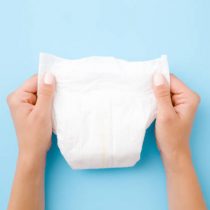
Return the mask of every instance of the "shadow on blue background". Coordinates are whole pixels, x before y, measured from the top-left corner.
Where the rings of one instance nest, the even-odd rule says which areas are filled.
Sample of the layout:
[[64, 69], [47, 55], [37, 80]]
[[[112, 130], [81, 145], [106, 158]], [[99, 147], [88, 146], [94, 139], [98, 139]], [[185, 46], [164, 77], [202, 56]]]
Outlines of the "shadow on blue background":
[[[62, 57], [71, 58], [77, 58], [94, 55], [101, 55], [114, 56], [129, 60], [141, 60], [157, 58], [162, 54], [168, 54], [170, 70], [184, 81], [187, 85], [200, 94], [202, 99], [196, 117], [191, 137], [191, 145], [193, 161], [208, 207], [210, 208], [210, 86], [210, 0], [178, 0], [174, 1], [162, 0], [62, 0], [21, 0], [19, 1], [1, 1], [0, 14], [0, 24], [1, 28], [0, 39], [0, 131], [1, 135], [0, 146], [0, 209], [6, 209], [14, 174], [18, 148], [17, 147], [15, 132], [6, 102], [6, 96], [26, 79], [38, 71], [38, 56], [41, 51], [55, 54]], [[167, 197], [165, 179], [165, 175], [159, 153], [155, 145], [154, 124], [147, 131], [140, 162], [134, 168], [73, 171], [67, 164], [57, 149], [55, 136], [47, 158], [46, 178], [45, 182], [46, 188], [46, 210], [52, 210], [105, 210], [109, 209], [114, 210], [118, 209], [123, 210], [162, 210], [167, 209]]]

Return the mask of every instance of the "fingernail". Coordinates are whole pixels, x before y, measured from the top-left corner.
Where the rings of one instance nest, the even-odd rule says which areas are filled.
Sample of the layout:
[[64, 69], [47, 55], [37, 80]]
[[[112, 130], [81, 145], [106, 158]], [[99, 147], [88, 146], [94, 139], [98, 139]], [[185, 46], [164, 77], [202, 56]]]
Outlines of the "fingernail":
[[52, 73], [48, 72], [46, 72], [44, 76], [44, 83], [49, 85], [53, 84], [54, 80], [54, 77]]
[[164, 78], [164, 76], [160, 73], [158, 72], [154, 74], [153, 78], [153, 82], [155, 86], [163, 85], [165, 81]]

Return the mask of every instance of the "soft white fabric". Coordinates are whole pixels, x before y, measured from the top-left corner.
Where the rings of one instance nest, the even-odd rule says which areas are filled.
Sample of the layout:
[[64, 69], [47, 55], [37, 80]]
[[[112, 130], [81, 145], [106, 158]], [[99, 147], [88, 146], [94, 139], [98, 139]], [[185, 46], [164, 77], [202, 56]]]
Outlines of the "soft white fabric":
[[156, 109], [156, 102], [152, 88], [152, 77], [154, 73], [159, 71], [166, 77], [169, 83], [169, 70], [166, 56], [162, 56], [158, 59], [141, 62], [127, 61], [111, 57], [91, 57], [74, 60], [69, 60], [57, 57], [52, 55], [41, 53], [39, 64], [39, 80], [44, 72], [50, 71], [55, 77], [57, 82], [52, 114], [54, 131], [57, 135], [58, 145], [64, 157], [73, 169], [103, 168], [118, 167], [127, 167], [132, 166], [140, 159], [140, 155], [146, 129], [151, 124], [155, 117]]

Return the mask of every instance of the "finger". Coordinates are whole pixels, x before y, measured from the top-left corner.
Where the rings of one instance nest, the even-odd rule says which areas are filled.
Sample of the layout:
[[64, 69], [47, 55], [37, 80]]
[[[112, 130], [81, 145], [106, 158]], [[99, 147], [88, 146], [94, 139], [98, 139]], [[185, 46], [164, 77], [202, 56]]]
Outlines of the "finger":
[[190, 90], [183, 82], [174, 75], [172, 74], [170, 74], [170, 90], [172, 94], [176, 94], [185, 92], [189, 92]]
[[44, 112], [50, 111], [47, 113], [51, 112], [52, 105], [54, 92], [55, 90], [55, 80], [54, 76], [50, 73], [46, 73], [43, 77], [40, 83], [39, 91], [37, 97], [37, 99], [36, 108]]
[[174, 111], [172, 103], [171, 98], [170, 88], [168, 83], [165, 78], [161, 73], [156, 73], [153, 78], [153, 87], [155, 95], [157, 102], [157, 111], [158, 115], [162, 116], [171, 115], [169, 114], [174, 114]]
[[24, 82], [24, 84], [20, 87], [20, 91], [21, 90], [25, 92], [32, 93], [36, 93], [37, 91], [37, 75], [35, 75], [33, 76]]
[[34, 105], [36, 104], [37, 98], [36, 94], [25, 92], [23, 92], [21, 98], [21, 102], [26, 103], [28, 103]]
[[177, 113], [186, 115], [188, 114], [191, 116], [195, 111], [196, 110], [199, 103], [200, 99], [199, 95], [186, 86], [184, 83], [175, 76], [173, 75], [171, 75], [171, 85], [172, 99], [174, 106], [175, 109]]

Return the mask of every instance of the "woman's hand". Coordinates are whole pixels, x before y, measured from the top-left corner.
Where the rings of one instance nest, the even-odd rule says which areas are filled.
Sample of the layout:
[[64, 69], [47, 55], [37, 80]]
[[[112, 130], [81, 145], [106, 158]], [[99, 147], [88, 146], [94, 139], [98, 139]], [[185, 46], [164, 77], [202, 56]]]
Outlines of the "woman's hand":
[[157, 143], [160, 150], [166, 172], [168, 190], [169, 204], [169, 210], [206, 210], [205, 204], [192, 162], [190, 152], [189, 140], [194, 117], [200, 100], [199, 96], [180, 81], [179, 79], [172, 75], [170, 77], [170, 87], [162, 74], [156, 74], [154, 77], [154, 91], [157, 101], [157, 108], [156, 129], [155, 127]]
[[25, 82], [22, 87], [21, 87], [8, 96], [8, 103], [10, 108], [17, 134], [19, 147], [19, 153], [17, 162], [16, 171], [10, 199], [9, 203], [8, 210], [44, 210], [44, 175], [46, 154], [51, 144], [52, 126], [51, 114], [54, 90], [55, 88], [55, 81], [51, 74], [45, 74], [45, 75], [41, 82], [39, 91], [37, 94], [37, 76], [34, 76]]
[[191, 90], [182, 82], [178, 78], [173, 75], [170, 76], [170, 87], [165, 78], [160, 74], [156, 74], [154, 77], [154, 90], [157, 101], [157, 109], [156, 130], [156, 135], [157, 143], [161, 153], [164, 163], [167, 164], [171, 161], [176, 160], [181, 155], [190, 155], [189, 142], [190, 135], [192, 127], [193, 121], [197, 108], [200, 101], [198, 94]]
[[45, 74], [45, 76], [42, 80], [39, 92], [37, 95], [37, 76], [34, 76], [26, 81], [22, 86], [8, 96], [8, 102], [16, 130], [18, 140], [19, 148], [19, 154], [27, 157], [32, 155], [44, 157], [49, 148], [51, 144], [52, 127], [51, 112], [52, 107], [53, 95], [55, 87], [55, 83], [54, 79], [51, 74]]

